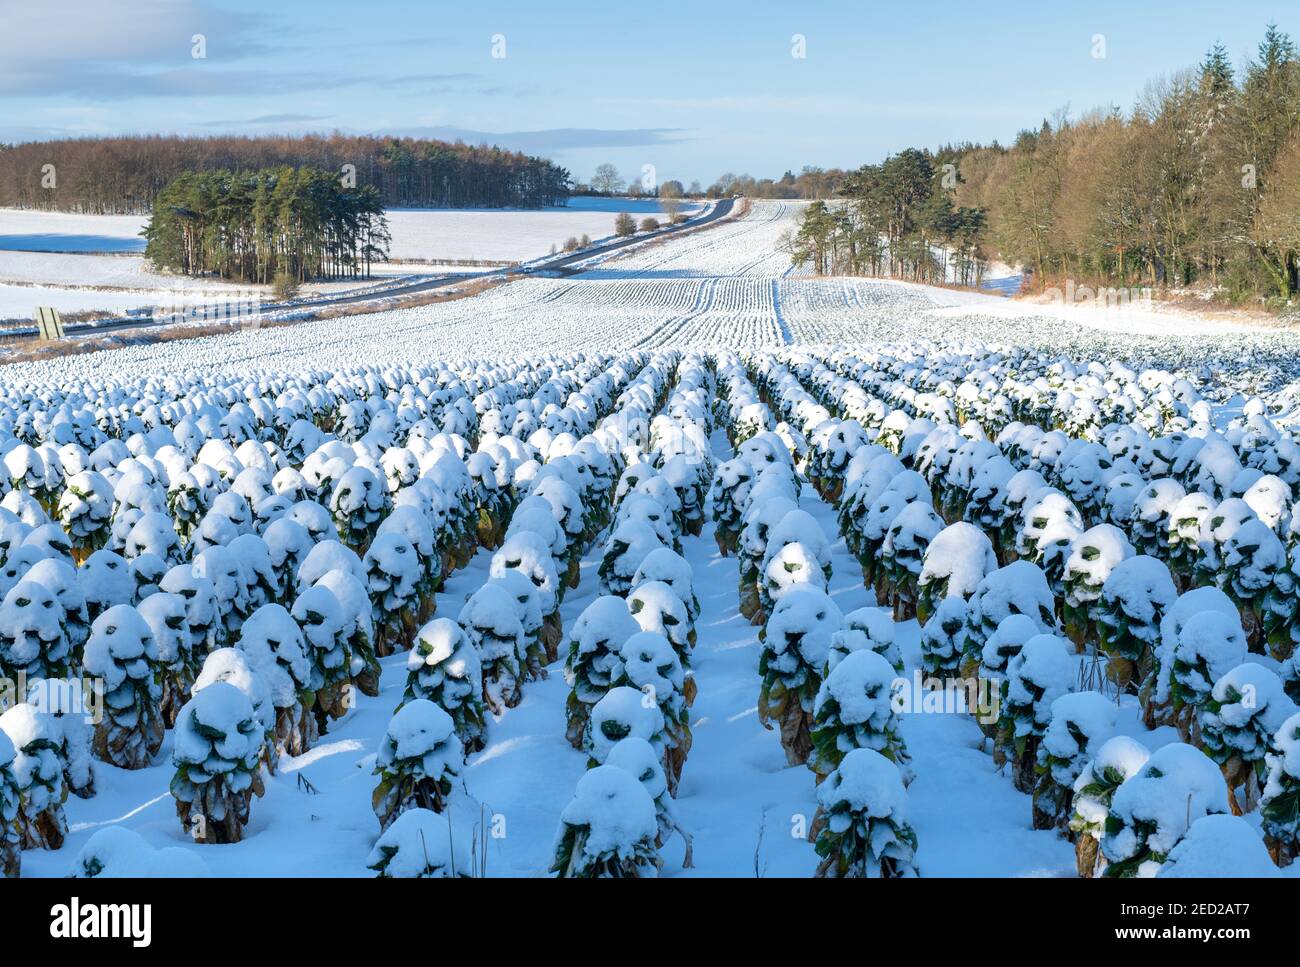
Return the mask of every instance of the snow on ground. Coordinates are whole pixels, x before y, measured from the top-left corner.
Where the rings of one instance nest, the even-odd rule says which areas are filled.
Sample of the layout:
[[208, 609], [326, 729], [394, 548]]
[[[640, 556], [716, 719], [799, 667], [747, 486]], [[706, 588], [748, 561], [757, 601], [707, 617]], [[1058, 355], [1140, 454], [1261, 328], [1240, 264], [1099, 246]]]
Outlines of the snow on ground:
[[146, 243], [140, 234], [147, 219], [140, 215], [102, 215], [0, 208], [0, 250], [43, 252], [142, 252]]
[[[389, 257], [399, 260], [477, 259], [488, 261], [528, 261], [562, 248], [568, 237], [580, 238], [585, 234], [594, 241], [614, 235], [614, 222], [619, 212], [629, 212], [639, 219], [660, 214], [661, 208], [656, 200], [579, 198], [571, 200], [569, 206], [539, 210], [485, 209], [447, 210], [389, 209], [388, 216], [392, 239]], [[683, 212], [698, 210], [699, 205], [683, 206]]]
[[[694, 869], [682, 869], [682, 843], [676, 838], [663, 847], [664, 876], [811, 876], [818, 862], [810, 842], [791, 832], [816, 812], [814, 775], [808, 768], [787, 765], [777, 731], [764, 729], [757, 718], [759, 631], [738, 613], [736, 558], [719, 556], [711, 522], [699, 537], [684, 537], [684, 555], [692, 567], [702, 606], [692, 660], [698, 688], [691, 724], [694, 740], [676, 800], [679, 817], [694, 839]], [[367, 876], [366, 858], [379, 832], [370, 803], [376, 751], [405, 683], [405, 652], [384, 660], [379, 697], [359, 697], [357, 706], [303, 757], [284, 758], [264, 797], [254, 800], [244, 842], [193, 847], [180, 826], [169, 790], [172, 731], [154, 765], [134, 773], [96, 762], [98, 793], [89, 800], [68, 799], [70, 834], [59, 852], [24, 851], [24, 876], [68, 876], [77, 853], [98, 829], [115, 824], [136, 831], [154, 848], [177, 847], [195, 850], [216, 876]], [[1073, 870], [1073, 847], [1051, 832], [1030, 829], [1030, 803], [977, 747], [980, 732], [967, 717], [947, 714], [907, 715], [903, 730], [919, 776], [909, 791], [909, 814], [920, 841], [918, 861], [922, 875], [1069, 875]], [[565, 740], [565, 685], [561, 661], [551, 666], [548, 680], [528, 684], [521, 704], [491, 721], [487, 748], [471, 757], [463, 773], [468, 791], [490, 815], [504, 816], [506, 836], [490, 841], [486, 871], [493, 876], [544, 876], [552, 859], [555, 829], [587, 760]], [[845, 613], [870, 603], [856, 562], [839, 537], [834, 541], [831, 594]], [[491, 553], [481, 549], [469, 567], [455, 573], [438, 597], [438, 615], [452, 617], [487, 578]], [[580, 586], [566, 596], [561, 610], [567, 629], [599, 591], [597, 569], [605, 542], [599, 537], [582, 564]], [[828, 536], [836, 533], [834, 510], [806, 486], [801, 503]], [[915, 621], [901, 627], [910, 676], [917, 663]], [[732, 455], [724, 433], [716, 431], [711, 441], [718, 461]]]
[[[53, 306], [63, 312], [111, 312], [174, 301], [177, 292], [228, 290], [239, 286], [218, 280], [187, 279], [153, 271], [138, 253], [143, 252], [145, 215], [97, 215], [0, 209], [0, 320], [30, 318], [35, 305]], [[500, 262], [524, 262], [547, 255], [571, 237], [599, 240], [613, 235], [616, 213], [627, 211], [639, 219], [662, 212], [657, 199], [573, 198], [568, 207], [539, 210], [436, 210], [392, 209], [388, 214], [393, 238], [390, 255], [396, 262], [377, 264], [373, 273], [379, 277], [482, 270]], [[333, 293], [358, 287], [357, 280], [311, 283], [303, 287], [304, 293]], [[697, 203], [684, 203], [683, 212], [699, 211]], [[22, 290], [32, 285], [42, 286], [39, 292]], [[439, 261], [461, 263], [450, 267]]]
[[[1054, 313], [985, 296], [874, 280], [802, 278], [788, 274], [775, 242], [792, 223], [797, 206], [759, 203], [746, 219], [641, 250], [569, 279], [528, 279], [453, 303], [156, 345], [133, 347], [5, 368], [10, 380], [154, 377], [177, 370], [255, 374], [275, 371], [344, 369], [359, 364], [542, 354], [581, 348], [782, 344], [791, 341], [871, 344], [890, 339], [951, 335], [1148, 351], [1152, 345], [1215, 345], [1218, 353], [1295, 354], [1292, 334], [1208, 328], [1201, 337], [1179, 339], [1074, 326], [1077, 309]], [[693, 662], [699, 693], [691, 714], [694, 744], [682, 778], [677, 810], [695, 840], [696, 869], [682, 871], [680, 843], [666, 845], [664, 875], [809, 875], [817, 863], [810, 843], [791, 835], [795, 816], [811, 817], [815, 804], [812, 772], [787, 766], [777, 734], [758, 724], [758, 632], [737, 611], [736, 560], [718, 555], [710, 524], [701, 536], [683, 539], [702, 605]], [[379, 831], [370, 804], [374, 755], [404, 682], [404, 653], [385, 660], [381, 695], [360, 702], [307, 756], [285, 760], [254, 807], [245, 842], [200, 848], [205, 861], [217, 875], [281, 874], [369, 875], [363, 863]], [[994, 766], [974, 722], [957, 714], [910, 714], [902, 724], [917, 776], [907, 793], [922, 875], [1067, 876], [1075, 869], [1071, 847], [1052, 833], [1030, 829], [1030, 804]], [[487, 749], [473, 756], [464, 773], [470, 794], [506, 820], [506, 837], [490, 843], [489, 875], [544, 876], [559, 817], [587, 763], [564, 739], [565, 684], [556, 665], [549, 679], [528, 685], [523, 703], [494, 720]], [[70, 840], [59, 852], [27, 851], [24, 875], [66, 876], [78, 851], [98, 828], [116, 823], [137, 831], [154, 847], [188, 846], [168, 794], [170, 733], [154, 766], [133, 773], [98, 764], [100, 793], [91, 800], [69, 800]], [[831, 593], [844, 612], [870, 604], [857, 563], [838, 537], [833, 543]], [[439, 615], [453, 615], [486, 578], [490, 554], [482, 552], [439, 594]], [[582, 564], [581, 582], [562, 605], [567, 628], [597, 592], [598, 539]], [[1145, 733], [1131, 701], [1121, 709], [1121, 729], [1154, 747], [1172, 740], [1172, 730]], [[829, 538], [836, 534], [834, 512], [806, 486], [802, 503]], [[919, 663], [918, 629], [912, 621], [897, 628], [909, 676]], [[723, 433], [711, 440], [717, 459], [731, 455]]]

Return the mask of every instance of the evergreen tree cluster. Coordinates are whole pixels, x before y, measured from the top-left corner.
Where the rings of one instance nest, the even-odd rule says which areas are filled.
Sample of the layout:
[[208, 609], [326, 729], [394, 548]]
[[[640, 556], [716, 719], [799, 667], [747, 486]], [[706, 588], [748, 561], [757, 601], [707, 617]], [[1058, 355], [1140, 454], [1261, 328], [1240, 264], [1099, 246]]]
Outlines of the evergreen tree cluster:
[[182, 173], [159, 192], [146, 230], [146, 256], [159, 267], [189, 275], [215, 274], [236, 281], [265, 284], [286, 277], [300, 282], [312, 278], [369, 277], [372, 262], [385, 260], [390, 238], [379, 191], [372, 186], [348, 188], [332, 173], [313, 168], [280, 167], [254, 172], [207, 171]]

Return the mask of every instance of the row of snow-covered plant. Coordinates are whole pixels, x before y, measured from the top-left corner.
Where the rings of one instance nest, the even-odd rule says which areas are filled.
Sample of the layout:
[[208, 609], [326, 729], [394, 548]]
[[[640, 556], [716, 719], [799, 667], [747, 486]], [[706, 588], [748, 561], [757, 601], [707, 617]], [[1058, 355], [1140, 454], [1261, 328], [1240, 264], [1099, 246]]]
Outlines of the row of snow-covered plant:
[[719, 412], [735, 455], [718, 466], [713, 479], [711, 510], [719, 552], [738, 556], [738, 608], [760, 631], [758, 714], [764, 726], [778, 731], [790, 765], [808, 764], [818, 784], [818, 809], [806, 833], [820, 859], [815, 875], [827, 877], [898, 877], [915, 875], [916, 833], [907, 821], [905, 785], [913, 776], [893, 702], [893, 684], [904, 671], [890, 616], [870, 607], [844, 614], [828, 594], [832, 547], [815, 518], [802, 507], [804, 447], [800, 433], [786, 420], [775, 421], [738, 357], [726, 354], [718, 360]]
[[[1288, 432], [1272, 422], [1258, 399], [1220, 427], [1193, 385], [1170, 375], [988, 352], [917, 355], [794, 352], [747, 356], [744, 369], [731, 402], [737, 439], [764, 438], [774, 428], [821, 495], [838, 506], [840, 529], [880, 604], [922, 622], [922, 659], [927, 676], [969, 686], [992, 683], [987, 707], [972, 707], [999, 763], [1009, 762], [1016, 787], [1033, 794], [1033, 824], [1074, 839], [1081, 876], [1197, 872], [1215, 856], [1232, 855], [1235, 872], [1263, 872], [1291, 861], [1300, 845], [1300, 678], [1296, 664], [1300, 513], [1293, 513], [1300, 457]], [[799, 687], [800, 707], [782, 733], [793, 762], [820, 755], [834, 670], [821, 643], [804, 632], [782, 690]], [[870, 746], [905, 765], [893, 720], [883, 712], [879, 680], [863, 673], [854, 684], [851, 729], [834, 733], [838, 748]], [[1174, 726], [1181, 740], [1155, 749], [1115, 732], [1120, 709], [1139, 702], [1146, 727]], [[821, 586], [816, 547], [785, 555], [796, 579]], [[740, 542], [763, 518], [772, 529], [782, 515], [764, 500], [743, 523]], [[763, 585], [773, 577], [742, 565], [742, 582]], [[844, 717], [843, 694], [831, 713]], [[888, 652], [883, 636], [871, 648]]]
[[[362, 695], [378, 695], [380, 657], [410, 648], [406, 689], [378, 753], [373, 804], [383, 834], [370, 859], [381, 875], [469, 874], [474, 829], [425, 836], [433, 817], [458, 790], [463, 757], [484, 746], [489, 718], [518, 703], [525, 681], [542, 676], [564, 640], [558, 609], [566, 588], [577, 585], [581, 555], [606, 527], [617, 495], [620, 527], [646, 521], [664, 546], [623, 573], [632, 560], [611, 537], [607, 577], [637, 635], [613, 655], [588, 656], [575, 637], [569, 664], [600, 667], [571, 703], [573, 738], [595, 761], [630, 770], [651, 820], [640, 858], [648, 859], [676, 822], [639, 757], [648, 747], [674, 785], [688, 747], [686, 657], [693, 615], [690, 567], [670, 549], [682, 529], [697, 528], [707, 477], [707, 441], [698, 415], [708, 395], [706, 372], [677, 354], [592, 355], [464, 367], [363, 367], [343, 373], [267, 376], [245, 381], [172, 377], [127, 384], [10, 389], [0, 408], [0, 488], [0, 674], [12, 685], [0, 724], [0, 825], [5, 873], [18, 875], [23, 848], [59, 849], [67, 830], [66, 797], [95, 795], [95, 760], [130, 770], [148, 767], [173, 729], [173, 793], [180, 822], [197, 842], [236, 842], [281, 755], [301, 755]], [[600, 795], [581, 790], [564, 823], [574, 831], [558, 871], [584, 874], [624, 860], [604, 854], [603, 812], [583, 819], [580, 803]], [[481, 548], [491, 555], [490, 578], [454, 617], [434, 617], [437, 590]], [[618, 744], [626, 690], [656, 697], [665, 717], [643, 740]], [[124, 862], [126, 831], [111, 827], [94, 835], [74, 868], [93, 876]], [[102, 688], [104, 712], [90, 724], [80, 700], [94, 684]], [[601, 705], [601, 673], [615, 697]], [[623, 470], [630, 461], [640, 470], [635, 484]], [[653, 417], [676, 383], [667, 413]]]

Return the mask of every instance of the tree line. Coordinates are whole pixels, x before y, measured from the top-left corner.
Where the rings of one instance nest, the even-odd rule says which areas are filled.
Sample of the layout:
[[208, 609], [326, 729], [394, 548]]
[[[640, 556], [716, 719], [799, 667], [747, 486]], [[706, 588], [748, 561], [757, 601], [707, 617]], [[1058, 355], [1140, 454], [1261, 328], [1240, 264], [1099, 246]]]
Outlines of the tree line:
[[174, 179], [186, 171], [256, 171], [288, 165], [342, 172], [348, 164], [357, 184], [373, 186], [385, 207], [509, 207], [532, 208], [563, 204], [570, 192], [570, 172], [548, 160], [492, 146], [476, 146], [425, 139], [335, 135], [283, 136], [131, 136], [71, 139], [0, 146], [0, 206], [94, 213], [147, 213], [157, 195]]
[[944, 171], [928, 153], [911, 148], [876, 165], [867, 165], [846, 176], [837, 188], [838, 202], [814, 201], [804, 212], [797, 230], [783, 242], [795, 265], [812, 267], [817, 274], [882, 275], [929, 283], [951, 280], [970, 285], [979, 284], [985, 262], [981, 244], [986, 226], [985, 210], [955, 205], [951, 185], [956, 183], [955, 168]]
[[390, 239], [380, 194], [373, 184], [351, 189], [334, 173], [315, 168], [282, 166], [254, 172], [206, 171], [182, 173], [158, 192], [146, 230], [146, 256], [157, 266], [189, 275], [214, 274], [246, 283], [299, 282], [312, 278], [369, 277], [372, 262], [385, 260]]
[[1271, 24], [1252, 57], [1235, 69], [1225, 49], [1216, 43], [1198, 66], [1151, 83], [1128, 113], [1112, 106], [1073, 119], [1062, 113], [1017, 136], [1011, 145], [950, 145], [932, 151], [913, 149], [837, 178], [832, 204], [810, 206], [791, 245], [792, 258], [819, 271], [888, 272], [926, 280], [939, 272], [934, 260], [957, 259], [959, 276], [978, 276], [980, 263], [991, 255], [1024, 267], [1037, 287], [1066, 278], [1112, 286], [1209, 287], [1231, 299], [1290, 302], [1300, 289], [1300, 57], [1291, 38]]

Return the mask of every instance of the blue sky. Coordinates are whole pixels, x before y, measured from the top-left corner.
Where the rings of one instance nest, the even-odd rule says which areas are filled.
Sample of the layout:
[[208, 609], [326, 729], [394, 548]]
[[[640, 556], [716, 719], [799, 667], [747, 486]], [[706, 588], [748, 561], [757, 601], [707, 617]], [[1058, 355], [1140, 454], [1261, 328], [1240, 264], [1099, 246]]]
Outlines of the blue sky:
[[[607, 159], [629, 175], [652, 163], [659, 178], [710, 181], [723, 171], [779, 176], [787, 167], [860, 165], [907, 146], [1009, 138], [1062, 107], [1130, 106], [1149, 80], [1195, 64], [1214, 40], [1222, 41], [1238, 64], [1253, 51], [1268, 21], [1300, 34], [1293, 2], [1002, 2], [786, 2], [702, 0], [446, 3], [439, 0], [0, 0], [0, 141], [108, 133], [389, 132], [493, 142], [553, 157], [583, 179]], [[192, 57], [192, 35], [205, 35], [206, 58]], [[794, 34], [806, 37], [806, 58], [792, 57]], [[1092, 56], [1096, 34], [1105, 36], [1105, 58]], [[491, 56], [497, 34], [505, 37], [505, 58]]]

